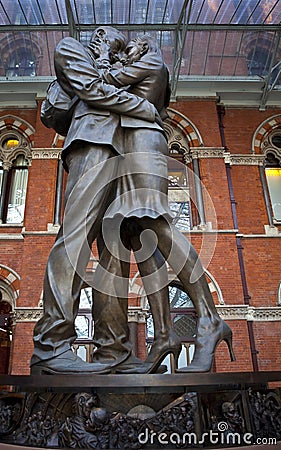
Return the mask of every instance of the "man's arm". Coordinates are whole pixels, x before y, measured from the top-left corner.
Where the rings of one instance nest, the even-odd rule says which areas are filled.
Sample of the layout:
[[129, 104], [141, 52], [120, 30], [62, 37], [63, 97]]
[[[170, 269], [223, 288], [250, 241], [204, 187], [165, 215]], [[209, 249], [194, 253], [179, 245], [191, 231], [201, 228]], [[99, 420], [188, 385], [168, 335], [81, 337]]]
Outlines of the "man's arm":
[[60, 41], [55, 51], [55, 67], [58, 80], [64, 90], [68, 92], [71, 90], [82, 100], [90, 106], [101, 109], [108, 110], [115, 113], [143, 119], [152, 122], [155, 120], [155, 107], [148, 101], [137, 96], [116, 88], [102, 81], [98, 71], [91, 64], [85, 49], [78, 41], [69, 37]]
[[153, 71], [159, 71], [163, 68], [163, 63], [162, 59], [156, 54], [151, 54], [143, 56], [141, 60], [136, 61], [132, 64], [122, 68], [118, 69], [107, 69], [101, 71], [102, 77], [106, 82], [110, 84], [120, 88], [136, 84], [140, 82], [146, 78], [152, 75]]

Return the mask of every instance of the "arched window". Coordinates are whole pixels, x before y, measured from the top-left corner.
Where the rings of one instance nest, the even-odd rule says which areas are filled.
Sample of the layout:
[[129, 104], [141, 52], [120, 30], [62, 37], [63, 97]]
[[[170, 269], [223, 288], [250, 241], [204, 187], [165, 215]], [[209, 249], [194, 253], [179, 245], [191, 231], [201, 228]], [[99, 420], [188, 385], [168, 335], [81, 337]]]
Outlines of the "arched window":
[[168, 172], [169, 188], [168, 193], [169, 201], [169, 205], [174, 217], [173, 222], [177, 228], [183, 231], [189, 231], [192, 227], [192, 223], [190, 199], [190, 190], [187, 167], [183, 160], [183, 154], [179, 144], [172, 144], [170, 151], [170, 155], [173, 157], [168, 159]]
[[273, 220], [276, 221], [281, 222], [281, 167], [280, 160], [277, 159], [274, 154], [269, 152], [266, 159], [265, 164], [265, 171], [267, 182], [271, 203], [273, 215]]
[[259, 48], [255, 48], [249, 53], [247, 58], [248, 70], [249, 75], [251, 75], [264, 76], [268, 74], [270, 62], [269, 52], [265, 49]]
[[4, 212], [4, 216], [6, 219], [6, 223], [23, 223], [25, 204], [26, 195], [28, 176], [28, 162], [24, 155], [18, 155], [14, 161], [10, 171], [9, 172], [7, 203], [6, 208]]
[[165, 121], [164, 126], [168, 140], [169, 152], [168, 166], [170, 207], [174, 214], [174, 223], [181, 231], [186, 232], [195, 226], [206, 225], [203, 199], [202, 186], [200, 179], [200, 169], [196, 153], [193, 154], [192, 149], [200, 147], [205, 147], [201, 136], [195, 125], [188, 118], [168, 107], [167, 111], [169, 116]]
[[[0, 221], [3, 223], [19, 224], [23, 222], [28, 178], [28, 169], [30, 157], [28, 154], [27, 144], [23, 138], [15, 133], [11, 134], [5, 134], [0, 141]], [[3, 155], [1, 161], [1, 154]]]
[[268, 147], [266, 151], [265, 166], [264, 164], [267, 184], [271, 205], [273, 217], [273, 221], [277, 222], [281, 222], [281, 130], [271, 132], [268, 138]]

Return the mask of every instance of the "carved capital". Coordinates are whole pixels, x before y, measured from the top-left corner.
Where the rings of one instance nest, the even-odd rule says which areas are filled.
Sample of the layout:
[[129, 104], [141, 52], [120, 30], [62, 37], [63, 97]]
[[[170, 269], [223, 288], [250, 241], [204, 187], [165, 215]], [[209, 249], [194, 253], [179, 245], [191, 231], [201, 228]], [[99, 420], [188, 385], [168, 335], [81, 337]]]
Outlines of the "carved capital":
[[43, 313], [43, 308], [33, 307], [35, 308], [29, 307], [25, 307], [27, 308], [15, 308], [13, 317], [13, 321], [16, 323], [23, 322], [36, 322], [42, 317]]
[[11, 161], [8, 161], [3, 158], [3, 162], [2, 164], [3, 170], [9, 171], [11, 169], [12, 165], [13, 165]]
[[218, 312], [222, 319], [227, 320], [236, 320], [259, 321], [281, 321], [281, 308], [277, 306], [275, 307], [256, 307], [245, 305], [230, 305], [232, 306], [224, 305], [218, 305], [217, 308]]
[[32, 159], [59, 159], [61, 155], [61, 149], [47, 148], [37, 148], [32, 150]]
[[252, 166], [254, 165], [263, 166], [264, 160], [265, 159], [264, 155], [239, 155], [235, 154], [231, 155], [230, 153], [230, 165], [248, 165]]
[[134, 322], [141, 323], [145, 323], [148, 315], [146, 311], [139, 307], [129, 307], [128, 312], [128, 322]]
[[194, 147], [190, 149], [190, 151], [192, 159], [199, 158], [224, 158], [226, 153], [224, 149], [225, 148], [219, 147], [220, 148], [212, 147]]

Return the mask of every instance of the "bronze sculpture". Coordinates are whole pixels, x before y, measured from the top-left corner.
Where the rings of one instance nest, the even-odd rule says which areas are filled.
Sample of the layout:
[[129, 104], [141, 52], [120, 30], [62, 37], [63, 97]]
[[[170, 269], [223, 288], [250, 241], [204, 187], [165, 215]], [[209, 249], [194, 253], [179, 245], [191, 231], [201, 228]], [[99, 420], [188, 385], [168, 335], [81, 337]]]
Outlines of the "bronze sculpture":
[[[102, 82], [97, 67], [97, 60], [106, 68], [108, 59], [108, 51], [115, 55], [124, 48], [124, 42], [119, 31], [106, 27], [96, 30], [88, 50], [72, 38], [63, 39], [56, 48], [55, 63], [59, 83], [68, 95], [79, 98], [65, 143], [63, 153], [64, 164], [69, 172], [65, 198], [66, 204], [66, 215], [47, 264], [44, 286], [44, 315], [35, 328], [34, 340], [35, 348], [31, 363], [32, 373], [107, 373], [112, 369], [124, 373], [143, 373], [156, 371], [167, 353], [173, 353], [177, 358], [180, 348], [179, 340], [171, 330], [165, 270], [160, 273], [165, 281], [157, 296], [151, 291], [152, 312], [156, 305], [162, 305], [158, 329], [159, 334], [145, 363], [132, 356], [126, 317], [128, 265], [121, 263], [120, 242], [101, 245], [101, 262], [99, 270], [106, 269], [106, 274], [122, 280], [117, 289], [117, 294], [106, 297], [97, 289], [95, 314], [97, 321], [96, 343], [99, 343], [98, 329], [106, 352], [100, 344], [95, 356], [97, 363], [85, 363], [71, 353], [71, 345], [75, 339], [74, 320], [77, 314], [83, 273], [90, 255], [90, 246], [99, 233], [102, 220], [104, 224], [111, 223], [117, 212], [127, 219], [121, 226], [124, 238], [122, 243], [125, 254], [132, 249], [137, 253], [142, 233], [149, 229], [154, 232], [158, 241], [153, 255], [150, 251], [150, 238], [145, 243], [146, 258], [138, 260], [140, 270], [144, 274], [158, 273], [167, 260], [176, 273], [192, 299], [199, 317], [195, 356], [192, 364], [180, 371], [208, 371], [211, 367], [216, 347], [221, 340], [227, 341], [232, 358], [231, 329], [218, 316], [196, 251], [179, 231], [171, 223], [167, 197], [167, 168], [166, 157], [168, 150], [159, 115], [165, 116], [167, 85], [167, 73], [159, 48], [147, 38], [134, 41], [127, 48], [130, 65], [118, 71], [105, 71], [103, 75], [107, 83]], [[116, 321], [108, 323], [114, 338], [110, 342], [109, 335], [100, 331], [110, 305], [120, 319], [115, 331]], [[152, 185], [155, 195], [148, 198], [143, 196]], [[195, 282], [190, 281], [195, 266], [199, 270]], [[95, 184], [95, 195], [90, 195], [89, 186], [93, 186], [93, 175]], [[139, 84], [140, 70], [148, 73]], [[112, 246], [117, 248], [117, 253], [109, 251]], [[126, 83], [131, 85], [128, 91], [124, 90]], [[156, 71], [151, 70], [156, 61]], [[101, 307], [103, 300], [106, 307]]]

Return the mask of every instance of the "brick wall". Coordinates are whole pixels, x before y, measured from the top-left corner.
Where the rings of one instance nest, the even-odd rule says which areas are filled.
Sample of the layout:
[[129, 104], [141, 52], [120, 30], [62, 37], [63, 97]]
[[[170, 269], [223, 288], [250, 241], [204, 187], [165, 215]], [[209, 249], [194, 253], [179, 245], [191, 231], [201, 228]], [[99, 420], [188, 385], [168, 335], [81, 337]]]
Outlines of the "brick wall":
[[[37, 307], [42, 290], [45, 266], [55, 235], [47, 232], [47, 225], [53, 221], [57, 167], [57, 159], [34, 159], [30, 168], [24, 232], [18, 227], [8, 227], [0, 226], [0, 243], [1, 263], [18, 273], [20, 277], [20, 296], [17, 302], [17, 307]], [[243, 248], [242, 252], [248, 290], [251, 298], [250, 305], [256, 307], [276, 307], [277, 291], [280, 280], [280, 238], [258, 237], [246, 237], [250, 234], [264, 234], [264, 225], [268, 224], [258, 167], [240, 165], [231, 167], [231, 176], [236, 204], [239, 232], [243, 233], [242, 244]], [[244, 305], [244, 300], [239, 262], [224, 159], [218, 158], [200, 158], [199, 163], [202, 182], [212, 201], [216, 214], [216, 221], [212, 216], [211, 208], [206, 210], [207, 221], [211, 221], [214, 229], [218, 228], [218, 233], [202, 237], [201, 233], [192, 233], [190, 239], [202, 257], [205, 265], [220, 287], [226, 307], [233, 305]], [[253, 134], [257, 128], [266, 118], [276, 114], [277, 110], [259, 111], [254, 109], [248, 110], [227, 108], [224, 121], [227, 150], [234, 154], [250, 154]], [[215, 99], [195, 99], [183, 99], [171, 104], [172, 108], [187, 117], [194, 124], [201, 136], [205, 147], [221, 147]], [[226, 346], [223, 342], [218, 348], [216, 354], [215, 371], [247, 371], [252, 369], [251, 351], [246, 320], [237, 319], [229, 321], [233, 330], [234, 348], [237, 358], [236, 363], [230, 363]], [[277, 370], [280, 366], [280, 321], [256, 321], [253, 326], [254, 336], [258, 352], [258, 362], [260, 370]], [[15, 327], [11, 360], [13, 373], [28, 373], [29, 359], [32, 352], [32, 333], [34, 322], [18, 322]], [[44, 148], [51, 147], [55, 134], [41, 125], [38, 110], [10, 110], [13, 115], [21, 117], [35, 128], [35, 148]], [[138, 326], [139, 356], [145, 358], [145, 326], [141, 322]], [[17, 235], [19, 240], [3, 239], [4, 233]], [[140, 306], [140, 299], [132, 294], [131, 305]], [[135, 275], [137, 269], [134, 265], [131, 270], [131, 277]], [[10, 113], [2, 110], [0, 116]]]

